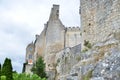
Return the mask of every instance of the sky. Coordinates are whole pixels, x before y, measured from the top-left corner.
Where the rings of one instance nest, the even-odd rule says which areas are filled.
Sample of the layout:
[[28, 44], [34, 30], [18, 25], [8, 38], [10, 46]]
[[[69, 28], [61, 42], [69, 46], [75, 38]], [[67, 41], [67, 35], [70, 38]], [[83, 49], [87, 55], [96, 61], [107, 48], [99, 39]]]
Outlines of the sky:
[[71, 26], [79, 26], [80, 24], [79, 6], [80, 6], [79, 0], [0, 0], [0, 63], [3, 64], [5, 58], [7, 57], [11, 59], [12, 60], [13, 70], [17, 71], [18, 72], [22, 72], [23, 64], [25, 62], [26, 46], [30, 43], [35, 40], [35, 36], [36, 34], [40, 34], [44, 27], [44, 25], [48, 20], [52, 6], [53, 4], [57, 4], [60, 5], [60, 14], [59, 12], [60, 18], [61, 20], [64, 25], [68, 27]]

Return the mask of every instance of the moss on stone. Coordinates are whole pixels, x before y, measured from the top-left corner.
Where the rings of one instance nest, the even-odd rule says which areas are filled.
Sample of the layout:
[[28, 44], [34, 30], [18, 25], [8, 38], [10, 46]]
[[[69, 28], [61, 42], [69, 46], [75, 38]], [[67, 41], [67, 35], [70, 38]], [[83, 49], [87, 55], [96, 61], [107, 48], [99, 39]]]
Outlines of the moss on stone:
[[93, 76], [92, 75], [93, 70], [92, 70], [88, 71], [88, 73], [86, 75], [82, 76], [82, 80], [91, 80], [89, 79]]
[[82, 60], [81, 59], [81, 57], [79, 56], [75, 59], [78, 61]]

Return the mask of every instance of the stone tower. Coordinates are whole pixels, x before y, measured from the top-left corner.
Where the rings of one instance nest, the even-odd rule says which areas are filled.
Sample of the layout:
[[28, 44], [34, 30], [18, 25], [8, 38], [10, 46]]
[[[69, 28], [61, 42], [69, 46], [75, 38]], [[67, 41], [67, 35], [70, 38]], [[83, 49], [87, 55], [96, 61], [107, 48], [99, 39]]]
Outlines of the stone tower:
[[119, 15], [120, 11], [120, 0], [80, 0], [80, 9], [81, 21], [82, 37], [83, 38], [82, 42], [83, 48], [84, 46], [84, 42], [87, 41], [93, 45], [98, 42], [100, 42], [107, 41], [105, 40], [112, 38], [110, 37], [115, 37], [116, 39], [115, 35], [119, 35], [120, 33], [120, 13]]
[[50, 17], [49, 19], [46, 26], [47, 27], [46, 36], [46, 49], [47, 53], [54, 53], [59, 51], [64, 48], [64, 31], [65, 27], [64, 26], [61, 22], [59, 18], [59, 5], [53, 5], [53, 9], [52, 7]]
[[[60, 22], [59, 15], [59, 5], [53, 5], [53, 8], [51, 10], [50, 16], [48, 21], [46, 25], [46, 36], [45, 34], [46, 42], [45, 54], [44, 58], [46, 65], [46, 72], [47, 72], [50, 79], [48, 80], [52, 80], [55, 76], [54, 77], [55, 73], [55, 61], [54, 63], [55, 59], [56, 53], [61, 50], [64, 49], [64, 30], [65, 28], [61, 21]], [[51, 75], [52, 72], [52, 77]]]

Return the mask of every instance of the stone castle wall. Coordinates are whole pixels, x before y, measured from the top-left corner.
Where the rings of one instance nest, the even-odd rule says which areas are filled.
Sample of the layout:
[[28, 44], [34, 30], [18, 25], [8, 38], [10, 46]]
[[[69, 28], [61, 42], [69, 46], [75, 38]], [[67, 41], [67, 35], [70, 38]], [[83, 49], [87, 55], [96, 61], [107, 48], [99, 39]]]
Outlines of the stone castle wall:
[[29, 44], [26, 49], [26, 62], [30, 63], [29, 62], [30, 58], [32, 60], [35, 58], [31, 56], [35, 55], [34, 54], [35, 50], [35, 46], [33, 42]]
[[81, 33], [80, 35], [81, 32], [80, 27], [68, 27], [66, 28], [65, 39], [65, 47], [72, 47], [77, 45], [80, 44], [81, 40]]
[[35, 43], [35, 47], [34, 58], [34, 62], [35, 62], [39, 55], [40, 56], [44, 56], [45, 50], [45, 43], [46, 45], [45, 40], [45, 31], [43, 30], [40, 35], [36, 35], [36, 39], [34, 45]]
[[81, 20], [82, 37], [82, 42], [84, 45], [84, 40], [88, 41], [92, 44], [94, 44], [98, 42], [101, 42], [106, 40], [110, 37], [114, 37], [114, 34], [118, 33], [119, 35], [120, 29], [120, 13], [119, 15], [120, 11], [120, 0], [80, 0], [81, 4], [80, 10]]
[[[59, 18], [59, 5], [53, 5], [53, 9], [52, 7], [51, 12], [48, 22], [44, 25], [44, 28], [40, 35], [36, 35], [36, 39], [34, 43], [34, 49], [35, 49], [33, 53], [33, 63], [36, 62], [37, 58], [40, 56], [42, 56], [43, 57], [46, 64], [46, 71], [48, 75], [51, 77], [51, 76], [51, 75], [48, 74], [52, 74], [51, 73], [54, 75], [55, 75], [56, 68], [55, 64], [55, 60], [56, 54], [67, 47], [73, 47], [79, 44], [80, 44], [81, 38], [80, 32], [80, 28], [78, 27], [65, 27], [62, 23]], [[30, 69], [30, 66], [26, 65], [26, 69], [28, 67], [27, 71], [27, 73], [29, 68]], [[53, 80], [53, 78], [56, 76], [53, 76], [52, 77], [54, 77], [50, 79]], [[29, 53], [27, 52], [25, 53], [29, 55]], [[25, 57], [28, 58], [28, 57], [29, 56]]]
[[26, 63], [25, 68], [25, 73], [29, 74], [30, 73], [31, 74], [32, 73], [30, 69], [31, 69], [34, 61], [33, 62], [34, 58], [35, 46], [33, 42], [29, 44], [26, 48], [26, 60], [24, 61], [26, 61], [25, 65]]
[[[51, 10], [50, 18], [49, 19], [40, 35], [36, 35], [36, 41], [30, 45], [34, 45], [33, 48], [34, 52], [30, 52], [30, 46], [27, 47], [26, 52], [27, 56], [26, 57], [26, 63], [29, 59], [29, 54], [33, 54], [33, 63], [36, 61], [39, 56], [43, 56], [44, 60], [46, 64], [46, 71], [48, 76], [48, 80], [65, 80], [69, 79], [76, 80], [82, 80], [82, 75], [86, 75], [86, 74], [89, 70], [93, 70], [93, 72], [95, 72], [93, 69], [98, 70], [100, 69], [98, 65], [98, 68], [95, 67], [95, 64], [103, 64], [105, 59], [109, 58], [109, 55], [113, 54], [113, 56], [116, 52], [110, 50], [114, 50], [117, 49], [118, 53], [120, 49], [120, 43], [119, 45], [120, 39], [120, 0], [80, 0], [80, 5], [81, 25], [81, 29], [78, 27], [65, 27], [62, 23], [59, 18], [59, 5], [53, 5], [53, 7]], [[81, 47], [83, 50], [85, 47], [85, 42], [89, 42], [92, 46], [93, 47], [89, 50], [85, 52], [81, 51]], [[29, 69], [33, 66], [31, 64], [27, 64], [25, 67], [25, 72], [27, 73], [31, 73]], [[111, 56], [110, 59], [114, 59], [112, 60], [115, 61], [114, 58], [116, 58]], [[103, 69], [102, 69], [97, 73], [99, 74]], [[106, 64], [110, 66], [112, 65], [109, 65], [107, 61]], [[93, 80], [97, 80], [95, 79], [90, 79]], [[102, 67], [100, 68], [104, 68], [106, 67]], [[115, 54], [117, 55], [120, 53]], [[103, 61], [103, 63], [100, 62]], [[109, 59], [108, 60], [110, 63]], [[94, 73], [92, 75], [94, 74], [97, 75]]]

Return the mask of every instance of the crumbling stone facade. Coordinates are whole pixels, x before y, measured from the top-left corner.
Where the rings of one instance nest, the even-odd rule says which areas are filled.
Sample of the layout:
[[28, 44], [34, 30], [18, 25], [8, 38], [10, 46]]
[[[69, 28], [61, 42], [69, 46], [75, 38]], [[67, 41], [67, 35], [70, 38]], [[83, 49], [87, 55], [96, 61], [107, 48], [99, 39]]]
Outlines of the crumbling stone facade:
[[[80, 29], [80, 27], [65, 27], [62, 23], [59, 18], [59, 5], [53, 5], [53, 9], [52, 7], [50, 15], [48, 22], [44, 25], [44, 28], [40, 35], [36, 35], [36, 39], [34, 43], [28, 44], [30, 45], [34, 45], [34, 52], [32, 52], [33, 55], [31, 56], [33, 57], [32, 60], [33, 64], [36, 61], [39, 56], [42, 56], [43, 57], [46, 64], [46, 73], [47, 71], [49, 76], [49, 72], [55, 74], [55, 68], [56, 68], [54, 64], [55, 64], [55, 59], [56, 53], [57, 53], [66, 48], [67, 47], [73, 47], [79, 44], [80, 44], [81, 40]], [[29, 61], [29, 57], [31, 54], [32, 53], [28, 53], [29, 50], [26, 51], [26, 53], [28, 56], [26, 56], [26, 62], [28, 62]], [[28, 64], [25, 68], [25, 72], [29, 72], [28, 71]], [[30, 47], [28, 45], [27, 49]], [[33, 66], [31, 65], [29, 65], [29, 66]], [[51, 80], [53, 80], [52, 77]]]
[[110, 38], [111, 37], [115, 37], [114, 34], [119, 34], [120, 32], [120, 23], [119, 25], [120, 21], [120, 0], [80, 0], [80, 7], [81, 23], [82, 37], [83, 41], [82, 39], [82, 45], [84, 45], [84, 42], [85, 40], [90, 42], [92, 45], [98, 42], [102, 42]]
[[[48, 21], [45, 25], [44, 29], [40, 35], [36, 35], [36, 39], [34, 43], [30, 44], [34, 44], [34, 49], [33, 56], [34, 54], [33, 63], [38, 59], [36, 58], [42, 55], [44, 59], [46, 64], [46, 71], [48, 75], [48, 80], [83, 80], [87, 79], [92, 80], [119, 80], [120, 78], [120, 49], [120, 0], [80, 0], [80, 12], [79, 10], [81, 21], [81, 30], [79, 27], [75, 27], [69, 28], [71, 27], [65, 27], [62, 23], [59, 18], [59, 5], [53, 5], [53, 7], [51, 11], [50, 17]], [[30, 66], [33, 66], [27, 64], [25, 68], [26, 72], [29, 72]], [[26, 55], [26, 61], [27, 63], [29, 59]], [[28, 53], [29, 51], [26, 52], [27, 55], [32, 54]]]

